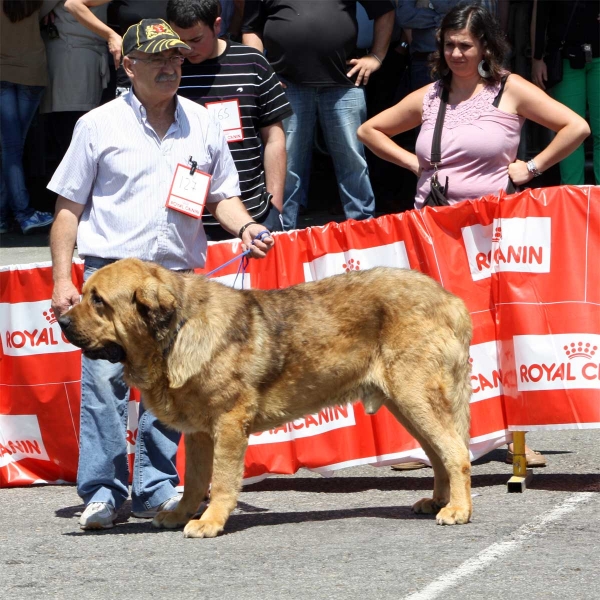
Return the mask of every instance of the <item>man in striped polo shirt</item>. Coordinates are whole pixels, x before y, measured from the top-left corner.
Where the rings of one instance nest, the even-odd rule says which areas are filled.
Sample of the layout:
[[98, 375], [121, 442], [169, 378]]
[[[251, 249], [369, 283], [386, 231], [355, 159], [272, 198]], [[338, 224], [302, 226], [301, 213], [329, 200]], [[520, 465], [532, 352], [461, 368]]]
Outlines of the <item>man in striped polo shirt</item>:
[[[271, 231], [282, 231], [281, 217], [286, 171], [285, 133], [281, 121], [292, 114], [292, 109], [286, 98], [283, 88], [268, 61], [256, 50], [238, 43], [219, 38], [222, 23], [220, 14], [221, 8], [218, 0], [169, 0], [167, 7], [167, 19], [175, 31], [192, 50], [182, 52], [187, 59], [182, 68], [182, 78], [178, 94], [202, 104], [219, 120], [226, 136], [239, 176], [242, 202], [254, 220], [264, 225]], [[204, 215], [203, 221], [207, 238], [213, 241], [232, 238], [231, 234], [222, 228], [211, 215]]]

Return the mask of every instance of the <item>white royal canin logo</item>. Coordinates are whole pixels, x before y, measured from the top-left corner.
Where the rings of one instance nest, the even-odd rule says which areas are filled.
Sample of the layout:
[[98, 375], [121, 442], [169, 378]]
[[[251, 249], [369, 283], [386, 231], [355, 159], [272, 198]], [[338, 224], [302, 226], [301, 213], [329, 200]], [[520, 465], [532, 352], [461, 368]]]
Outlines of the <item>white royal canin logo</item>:
[[50, 460], [44, 445], [37, 416], [33, 415], [0, 415], [0, 467], [25, 459]]
[[411, 269], [404, 242], [400, 241], [391, 244], [362, 249], [353, 249], [343, 252], [327, 254], [303, 265], [305, 281], [317, 281], [330, 276], [356, 270], [364, 270], [380, 266], [384, 266]]
[[551, 217], [527, 217], [525, 218], [495, 219], [492, 224], [487, 226], [477, 225], [462, 228], [462, 234], [467, 254], [472, 279], [476, 281], [488, 278], [495, 272], [516, 272], [549, 273], [551, 264]]
[[0, 303], [0, 316], [2, 348], [5, 355], [14, 356], [27, 356], [43, 354], [79, 351], [79, 349], [70, 343], [63, 335], [54, 313], [50, 305], [50, 300], [36, 302], [10, 303]]
[[472, 368], [471, 373], [471, 382], [473, 393], [471, 399], [471, 403], [497, 397], [503, 394], [503, 390], [502, 371], [500, 370], [496, 342], [492, 341], [470, 346], [470, 360]]
[[517, 388], [521, 391], [553, 390], [560, 389], [600, 389], [600, 334], [571, 334], [539, 335], [526, 335], [514, 336], [514, 347], [517, 376]]
[[291, 441], [295, 439], [315, 436], [338, 429], [354, 426], [356, 422], [353, 407], [350, 403], [344, 406], [335, 406], [325, 408], [316, 414], [310, 415], [304, 417], [285, 424], [278, 428], [251, 435], [249, 439], [249, 445], [255, 445], [276, 443], [280, 442]]

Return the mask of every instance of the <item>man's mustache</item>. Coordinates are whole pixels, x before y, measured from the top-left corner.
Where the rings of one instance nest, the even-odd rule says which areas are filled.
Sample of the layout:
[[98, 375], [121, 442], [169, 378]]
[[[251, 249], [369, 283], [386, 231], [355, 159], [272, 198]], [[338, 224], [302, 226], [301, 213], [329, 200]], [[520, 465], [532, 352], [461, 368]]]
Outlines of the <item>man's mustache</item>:
[[174, 74], [159, 74], [156, 79], [156, 82], [175, 81], [179, 78], [177, 73], [172, 73]]

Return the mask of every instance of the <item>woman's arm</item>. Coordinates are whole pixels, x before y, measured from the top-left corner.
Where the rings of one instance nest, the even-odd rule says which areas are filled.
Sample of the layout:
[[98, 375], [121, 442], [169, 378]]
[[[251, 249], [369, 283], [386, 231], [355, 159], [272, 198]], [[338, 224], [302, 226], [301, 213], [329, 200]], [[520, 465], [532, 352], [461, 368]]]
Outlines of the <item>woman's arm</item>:
[[416, 155], [405, 150], [396, 144], [391, 138], [396, 135], [419, 126], [422, 121], [422, 107], [425, 94], [430, 86], [428, 85], [406, 96], [401, 102], [371, 118], [359, 127], [357, 134], [360, 141], [379, 157], [409, 170], [418, 176], [420, 171], [419, 162]]
[[[552, 130], [557, 134], [551, 143], [533, 159], [538, 171], [543, 172], [569, 155], [577, 148], [590, 133], [590, 128], [586, 121], [569, 108], [553, 99], [536, 86], [517, 75], [512, 74], [507, 81], [502, 103], [502, 110], [515, 113]], [[534, 177], [527, 169], [527, 163], [517, 160], [509, 166], [509, 174], [515, 185], [523, 185]]]
[[116, 69], [120, 66], [121, 56], [122, 40], [120, 36], [107, 25], [95, 16], [89, 7], [98, 6], [108, 3], [111, 0], [65, 0], [65, 9], [73, 15], [77, 20], [81, 24], [107, 41], [109, 51], [113, 57]]

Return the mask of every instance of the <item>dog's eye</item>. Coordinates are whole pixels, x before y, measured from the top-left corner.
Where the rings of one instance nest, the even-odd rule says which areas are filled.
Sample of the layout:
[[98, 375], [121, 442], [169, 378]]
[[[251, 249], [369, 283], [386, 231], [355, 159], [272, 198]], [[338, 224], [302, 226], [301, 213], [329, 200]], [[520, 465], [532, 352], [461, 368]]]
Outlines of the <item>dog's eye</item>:
[[104, 306], [104, 302], [102, 298], [95, 292], [92, 292], [91, 297], [91, 303], [96, 306], [101, 307], [99, 306]]

